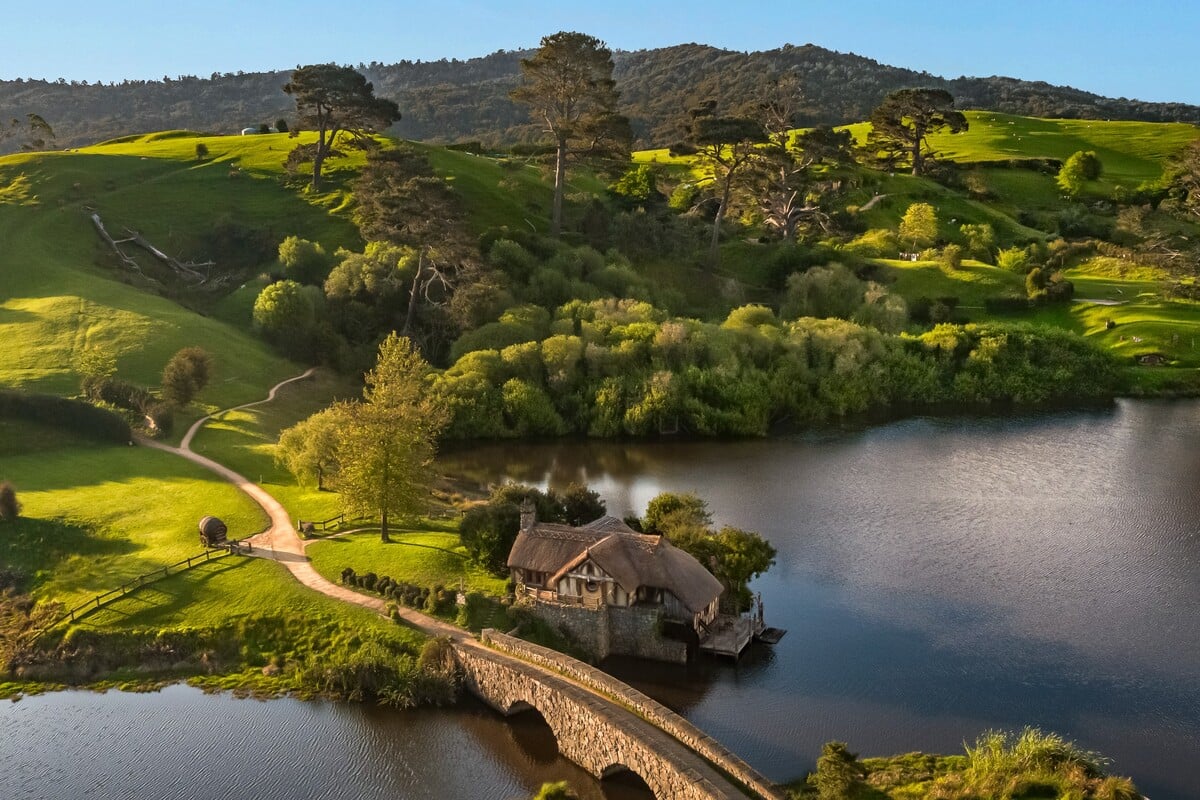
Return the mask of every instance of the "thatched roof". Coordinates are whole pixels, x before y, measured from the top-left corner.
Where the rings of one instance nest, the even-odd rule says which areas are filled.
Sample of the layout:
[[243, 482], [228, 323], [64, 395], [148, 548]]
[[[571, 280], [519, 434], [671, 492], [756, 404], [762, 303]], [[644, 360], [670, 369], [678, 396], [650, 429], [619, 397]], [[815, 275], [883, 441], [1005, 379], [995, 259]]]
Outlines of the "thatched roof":
[[637, 533], [616, 517], [606, 516], [578, 528], [552, 523], [535, 523], [519, 533], [508, 559], [508, 567], [552, 574], [551, 585], [569, 572], [590, 559], [631, 595], [643, 586], [669, 590], [693, 613], [701, 611], [722, 593], [722, 585], [695, 558], [671, 544], [665, 537]]

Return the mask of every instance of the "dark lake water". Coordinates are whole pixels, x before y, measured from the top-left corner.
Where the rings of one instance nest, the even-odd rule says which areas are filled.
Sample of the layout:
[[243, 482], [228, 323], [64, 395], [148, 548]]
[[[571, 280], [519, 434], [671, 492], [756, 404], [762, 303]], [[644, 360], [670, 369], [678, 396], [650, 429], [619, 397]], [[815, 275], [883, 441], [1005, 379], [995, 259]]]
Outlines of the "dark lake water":
[[[645, 444], [589, 443], [490, 446], [448, 455], [441, 466], [492, 481], [502, 477], [559, 485], [583, 479], [602, 492], [613, 513], [640, 512], [659, 490], [695, 491], [708, 499], [717, 521], [761, 531], [779, 550], [778, 564], [758, 581], [769, 623], [790, 631], [776, 647], [756, 646], [737, 664], [704, 660], [687, 669], [619, 660], [603, 666], [679, 711], [776, 780], [796, 777], [812, 767], [822, 742], [840, 738], [865, 755], [918, 749], [955, 753], [985, 729], [1040, 725], [1107, 755], [1154, 800], [1184, 800], [1200, 796], [1200, 402], [1123, 402], [1105, 411], [1002, 418], [914, 419], [860, 431], [836, 431], [764, 441]], [[598, 784], [558, 757], [546, 727], [534, 718], [510, 724], [479, 707], [412, 713], [321, 703], [241, 700], [176, 687], [151, 695], [63, 693], [0, 704], [0, 798], [34, 798], [527, 798], [543, 780], [571, 779], [589, 800], [629, 796], [625, 787]]]
[[605, 495], [611, 513], [643, 512], [647, 501], [661, 490], [694, 491], [708, 500], [717, 522], [761, 531], [779, 550], [777, 565], [758, 581], [769, 623], [790, 631], [778, 646], [757, 646], [736, 665], [707, 661], [683, 670], [634, 661], [607, 663], [606, 668], [680, 712], [776, 780], [792, 778], [812, 767], [823, 741], [840, 738], [865, 755], [918, 750], [955, 753], [985, 729], [1032, 725], [1055, 731], [1113, 759], [1113, 770], [1130, 775], [1155, 800], [1200, 797], [1200, 402], [1122, 402], [1106, 411], [1000, 418], [918, 418], [864, 430], [828, 432], [767, 441], [646, 444], [585, 443], [490, 447], [448, 457], [488, 478], [505, 477], [543, 484], [584, 480]]
[[645, 800], [646, 790], [607, 781], [603, 787], [574, 765], [560, 758], [548, 726], [534, 715], [519, 715], [507, 721], [473, 701], [453, 710], [398, 712], [368, 706], [280, 699], [265, 701], [238, 699], [178, 685], [149, 694], [66, 692], [36, 696], [0, 705], [0, 797], [4, 800], [427, 800], [431, 798], [486, 800], [528, 799], [544, 781], [568, 780], [586, 800]]

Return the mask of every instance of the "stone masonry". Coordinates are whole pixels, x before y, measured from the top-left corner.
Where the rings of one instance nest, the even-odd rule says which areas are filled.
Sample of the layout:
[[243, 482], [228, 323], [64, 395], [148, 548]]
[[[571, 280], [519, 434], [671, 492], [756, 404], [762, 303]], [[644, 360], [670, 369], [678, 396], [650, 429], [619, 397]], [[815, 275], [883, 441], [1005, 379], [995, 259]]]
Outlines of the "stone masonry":
[[723, 745], [682, 717], [646, 695], [603, 671], [557, 651], [489, 629], [482, 632], [481, 641], [490, 647], [564, 676], [573, 682], [598, 692], [670, 736], [688, 750], [697, 754], [745, 787], [749, 796], [773, 800], [783, 800], [784, 794], [768, 779]]
[[664, 638], [659, 628], [659, 610], [652, 607], [610, 607], [590, 608], [534, 601], [531, 608], [538, 616], [567, 635], [571, 640], [598, 661], [610, 655], [624, 655], [685, 664], [688, 659], [687, 644]]
[[600, 779], [628, 769], [642, 778], [658, 800], [732, 800], [746, 796], [700, 757], [671, 736], [621, 706], [542, 667], [476, 646], [459, 646], [455, 649], [466, 688], [502, 714], [508, 715], [532, 708], [539, 712], [553, 732], [561, 754]]

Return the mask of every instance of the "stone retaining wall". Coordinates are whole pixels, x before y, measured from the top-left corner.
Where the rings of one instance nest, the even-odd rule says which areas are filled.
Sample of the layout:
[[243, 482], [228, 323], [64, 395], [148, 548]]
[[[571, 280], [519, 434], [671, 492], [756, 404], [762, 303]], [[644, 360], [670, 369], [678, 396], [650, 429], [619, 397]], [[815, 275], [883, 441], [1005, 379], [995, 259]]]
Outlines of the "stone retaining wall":
[[583, 685], [607, 696], [631, 710], [737, 780], [755, 796], [769, 800], [782, 800], [786, 796], [773, 783], [731, 751], [680, 716], [661, 704], [604, 672], [559, 652], [487, 628], [481, 635], [482, 642], [501, 651], [558, 672]]
[[533, 602], [532, 609], [537, 616], [564, 633], [576, 644], [598, 661], [611, 655], [624, 655], [676, 663], [686, 663], [689, 655], [685, 643], [664, 638], [659, 628], [659, 612], [658, 608], [603, 606], [597, 609], [543, 602]]

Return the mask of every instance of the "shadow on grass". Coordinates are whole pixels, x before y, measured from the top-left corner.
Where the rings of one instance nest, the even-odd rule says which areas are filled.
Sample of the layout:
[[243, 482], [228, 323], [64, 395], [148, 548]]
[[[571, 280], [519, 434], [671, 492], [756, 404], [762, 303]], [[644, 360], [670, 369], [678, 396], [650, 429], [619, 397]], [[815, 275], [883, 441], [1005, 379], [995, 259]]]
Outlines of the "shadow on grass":
[[[381, 547], [396, 546], [403, 546], [433, 550], [441, 552], [465, 561], [469, 560], [469, 556], [463, 553], [434, 545], [398, 540], [392, 540], [387, 542], [377, 542]], [[339, 533], [326, 537], [310, 540], [306, 544], [306, 547], [319, 542], [335, 543], [341, 545], [349, 543], [349, 536], [364, 533], [378, 533], [378, 529], [371, 529], [359, 529]], [[418, 530], [413, 533], [420, 533]]]
[[72, 556], [125, 556], [141, 548], [135, 543], [127, 540], [99, 537], [87, 529], [58, 520], [21, 517], [14, 522], [2, 524], [0, 540], [0, 563], [27, 575], [42, 571], [52, 571], [59, 564]]
[[155, 620], [163, 616], [178, 616], [198, 600], [198, 595], [203, 593], [208, 582], [244, 564], [247, 560], [234, 556], [228, 556], [216, 561], [205, 562], [184, 573], [179, 573], [138, 589], [89, 615], [76, 624], [82, 627], [101, 629], [105, 628], [135, 626], [142, 624], [157, 624]]
[[92, 445], [75, 445], [48, 453], [25, 453], [10, 460], [6, 459], [6, 477], [17, 486], [18, 491], [57, 491], [96, 485], [129, 483], [141, 478], [169, 482], [200, 482], [224, 485], [224, 481], [198, 465], [194, 465], [173, 454], [141, 447]]

